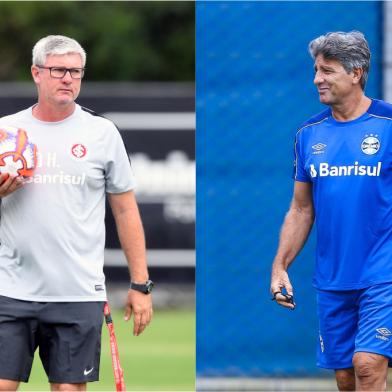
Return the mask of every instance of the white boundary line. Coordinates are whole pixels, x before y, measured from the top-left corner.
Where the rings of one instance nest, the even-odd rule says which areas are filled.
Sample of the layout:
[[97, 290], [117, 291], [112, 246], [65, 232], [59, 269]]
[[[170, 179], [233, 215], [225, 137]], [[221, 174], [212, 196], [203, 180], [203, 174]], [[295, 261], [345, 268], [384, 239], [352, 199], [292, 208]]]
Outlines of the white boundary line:
[[[155, 249], [153, 250], [147, 250], [147, 261], [149, 267], [195, 267], [195, 250], [181, 249], [165, 250], [167, 249]], [[104, 259], [105, 257], [105, 266], [113, 266], [117, 267], [122, 266], [127, 267], [127, 262], [124, 254], [121, 249], [105, 249]]]
[[167, 131], [174, 130], [181, 130], [194, 131], [196, 126], [196, 117], [194, 112], [148, 112], [144, 113], [134, 112], [109, 112], [102, 114], [107, 118], [113, 121], [122, 131], [137, 130], [163, 130]]
[[336, 382], [334, 378], [277, 378], [254, 378], [240, 377], [236, 378], [210, 377], [205, 377], [201, 378], [197, 378], [196, 385], [196, 390], [199, 392], [206, 391], [210, 392], [217, 391], [223, 391], [227, 392], [232, 391], [311, 391], [337, 391]]

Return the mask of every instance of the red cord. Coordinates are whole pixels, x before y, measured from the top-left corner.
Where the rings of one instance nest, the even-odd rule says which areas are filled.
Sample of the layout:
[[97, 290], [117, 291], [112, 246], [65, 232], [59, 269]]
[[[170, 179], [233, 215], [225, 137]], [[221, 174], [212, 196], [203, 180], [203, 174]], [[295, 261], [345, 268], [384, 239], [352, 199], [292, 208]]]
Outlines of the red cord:
[[126, 390], [124, 378], [123, 371], [121, 367], [119, 356], [117, 343], [115, 335], [113, 322], [111, 317], [110, 310], [108, 303], [106, 301], [104, 308], [104, 314], [106, 323], [109, 331], [111, 355], [112, 359], [112, 364], [117, 392], [125, 392]]

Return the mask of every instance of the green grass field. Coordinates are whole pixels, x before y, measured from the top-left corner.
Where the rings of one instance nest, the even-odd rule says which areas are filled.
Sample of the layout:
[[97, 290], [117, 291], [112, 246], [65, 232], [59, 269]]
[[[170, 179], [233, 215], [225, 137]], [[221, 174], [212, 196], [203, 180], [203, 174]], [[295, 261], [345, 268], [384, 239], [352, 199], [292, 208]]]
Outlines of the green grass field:
[[[195, 312], [191, 310], [178, 310], [174, 311], [156, 311], [152, 322], [147, 330], [139, 337], [133, 337], [132, 332], [132, 325], [123, 321], [123, 315], [119, 310], [112, 313], [119, 350], [121, 363], [123, 368], [127, 390], [132, 391], [193, 391], [195, 379]], [[100, 381], [88, 384], [88, 391], [114, 391], [115, 387], [111, 362], [108, 332], [104, 323], [102, 342]], [[49, 389], [46, 376], [37, 353], [29, 383], [20, 385], [20, 391], [44, 391]]]

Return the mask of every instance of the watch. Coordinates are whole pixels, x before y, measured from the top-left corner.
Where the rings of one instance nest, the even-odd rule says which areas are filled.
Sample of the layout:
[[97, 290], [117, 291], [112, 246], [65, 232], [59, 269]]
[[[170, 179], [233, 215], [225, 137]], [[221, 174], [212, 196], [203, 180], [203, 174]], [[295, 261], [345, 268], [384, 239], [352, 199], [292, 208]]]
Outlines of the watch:
[[145, 294], [149, 294], [151, 293], [154, 286], [154, 285], [153, 281], [149, 280], [147, 280], [146, 283], [140, 284], [132, 282], [131, 281], [130, 288], [131, 289], [141, 292]]

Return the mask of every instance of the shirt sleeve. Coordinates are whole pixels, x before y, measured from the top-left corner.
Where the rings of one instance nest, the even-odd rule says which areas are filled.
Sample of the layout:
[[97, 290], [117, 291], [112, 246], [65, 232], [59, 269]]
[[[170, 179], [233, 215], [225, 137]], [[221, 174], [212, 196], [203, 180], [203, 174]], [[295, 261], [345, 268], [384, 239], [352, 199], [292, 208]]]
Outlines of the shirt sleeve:
[[112, 123], [110, 128], [111, 128], [105, 143], [106, 156], [105, 165], [105, 176], [106, 192], [111, 193], [120, 193], [135, 189], [135, 179], [128, 154], [121, 136], [117, 128]]
[[293, 176], [292, 176], [295, 181], [306, 182], [311, 182], [311, 179], [305, 169], [305, 164], [302, 153], [301, 132], [297, 132], [294, 143], [294, 159]]

